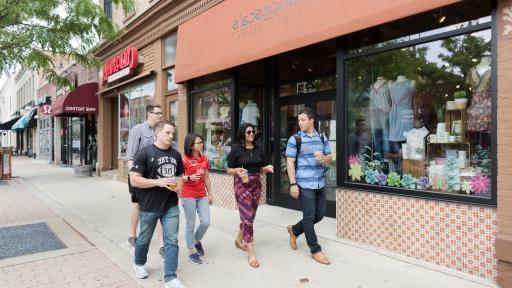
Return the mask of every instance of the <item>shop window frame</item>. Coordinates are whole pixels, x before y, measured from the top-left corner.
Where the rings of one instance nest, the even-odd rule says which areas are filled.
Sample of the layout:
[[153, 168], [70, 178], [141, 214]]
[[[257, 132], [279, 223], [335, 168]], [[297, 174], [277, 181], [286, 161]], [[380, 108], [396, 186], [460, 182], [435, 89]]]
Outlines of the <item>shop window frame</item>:
[[[336, 81], [337, 111], [337, 121], [342, 126], [337, 132], [337, 138], [342, 140], [337, 145], [342, 146], [337, 148], [337, 158], [344, 161], [338, 161], [337, 166], [338, 175], [337, 186], [341, 188], [365, 192], [405, 196], [432, 200], [436, 200], [495, 207], [497, 206], [497, 123], [497, 78], [497, 42], [498, 38], [497, 31], [497, 8], [496, 1], [492, 1], [491, 12], [491, 21], [433, 35], [380, 47], [367, 49], [363, 51], [349, 54], [348, 43], [348, 37], [338, 37], [337, 42], [337, 74], [340, 78]], [[485, 198], [468, 195], [429, 191], [383, 186], [348, 181], [348, 153], [347, 149], [348, 137], [348, 130], [346, 124], [348, 120], [348, 91], [347, 62], [351, 59], [370, 56], [380, 53], [427, 43], [435, 41], [489, 29], [491, 30], [491, 109], [491, 163], [490, 167], [491, 173], [491, 198]]]

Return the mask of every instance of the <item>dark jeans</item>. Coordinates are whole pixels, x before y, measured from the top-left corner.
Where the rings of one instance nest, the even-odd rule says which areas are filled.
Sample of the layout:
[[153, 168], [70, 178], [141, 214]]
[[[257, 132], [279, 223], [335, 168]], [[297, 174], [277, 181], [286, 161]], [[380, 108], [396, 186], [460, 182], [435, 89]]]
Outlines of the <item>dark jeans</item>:
[[139, 211], [140, 231], [136, 243], [134, 258], [135, 265], [144, 265], [147, 260], [147, 256], [149, 247], [158, 219], [161, 221], [163, 228], [164, 250], [164, 280], [167, 282], [177, 278], [176, 273], [178, 262], [178, 255], [179, 251], [178, 242], [179, 217], [180, 211], [178, 205], [176, 205], [163, 212], [159, 213]]
[[323, 188], [319, 189], [310, 189], [299, 187], [300, 196], [299, 197], [303, 213], [303, 219], [296, 224], [292, 226], [292, 232], [297, 237], [303, 233], [305, 234], [306, 241], [312, 254], [316, 253], [321, 251], [321, 247], [318, 243], [318, 241], [314, 227], [315, 224], [322, 220], [326, 212], [326, 196]]

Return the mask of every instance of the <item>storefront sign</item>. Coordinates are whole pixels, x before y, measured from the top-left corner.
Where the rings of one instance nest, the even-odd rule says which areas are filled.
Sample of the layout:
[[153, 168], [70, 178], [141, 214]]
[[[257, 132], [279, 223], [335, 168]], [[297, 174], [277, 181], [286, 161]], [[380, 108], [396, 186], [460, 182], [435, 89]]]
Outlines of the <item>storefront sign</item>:
[[201, 14], [179, 25], [177, 38], [175, 82], [179, 83], [201, 76], [309, 45], [408, 16], [448, 5], [460, 0], [438, 0], [422, 1], [412, 0], [390, 1], [361, 0], [356, 2], [347, 0], [225, 0]]
[[110, 83], [125, 77], [129, 75], [133, 74], [138, 65], [138, 52], [136, 47], [130, 47], [120, 54], [112, 58], [105, 63], [102, 68], [102, 78], [103, 84]]
[[41, 113], [45, 115], [51, 115], [52, 113], [52, 106], [48, 104], [44, 104], [46, 105], [41, 106]]
[[96, 112], [96, 107], [84, 107], [70, 106], [66, 106], [65, 109], [66, 112]]

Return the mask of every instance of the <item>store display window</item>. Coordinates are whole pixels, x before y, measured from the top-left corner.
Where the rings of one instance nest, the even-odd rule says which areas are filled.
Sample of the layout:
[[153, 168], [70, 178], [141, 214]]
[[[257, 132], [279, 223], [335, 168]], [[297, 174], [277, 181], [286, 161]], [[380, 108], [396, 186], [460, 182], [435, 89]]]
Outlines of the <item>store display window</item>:
[[[446, 36], [426, 33], [433, 40], [417, 38], [408, 43], [403, 37], [396, 41], [387, 40], [386, 44], [372, 44], [372, 49], [360, 49], [361, 57], [349, 56], [345, 63], [346, 75], [345, 82], [346, 114], [345, 183], [357, 184], [371, 190], [412, 192], [418, 196], [428, 193], [427, 198], [437, 194], [456, 194], [461, 197], [467, 197], [491, 199], [493, 188], [493, 138], [491, 134], [495, 119], [492, 114], [493, 92], [493, 67], [497, 64], [492, 62], [492, 30], [476, 20], [459, 23], [457, 28], [466, 30], [458, 34], [454, 27], [435, 30], [439, 32], [454, 31]], [[397, 47], [386, 49], [386, 45]]]

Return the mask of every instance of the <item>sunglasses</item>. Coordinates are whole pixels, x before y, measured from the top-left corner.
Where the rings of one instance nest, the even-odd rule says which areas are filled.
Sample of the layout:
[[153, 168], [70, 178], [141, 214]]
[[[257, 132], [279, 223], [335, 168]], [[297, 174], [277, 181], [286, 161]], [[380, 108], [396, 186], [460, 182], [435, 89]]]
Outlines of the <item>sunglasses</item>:
[[247, 136], [248, 135], [252, 135], [250, 134], [254, 135], [256, 133], [252, 130], [250, 130], [246, 131]]

